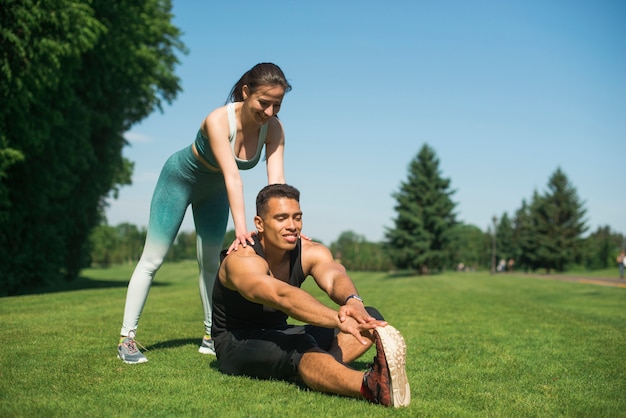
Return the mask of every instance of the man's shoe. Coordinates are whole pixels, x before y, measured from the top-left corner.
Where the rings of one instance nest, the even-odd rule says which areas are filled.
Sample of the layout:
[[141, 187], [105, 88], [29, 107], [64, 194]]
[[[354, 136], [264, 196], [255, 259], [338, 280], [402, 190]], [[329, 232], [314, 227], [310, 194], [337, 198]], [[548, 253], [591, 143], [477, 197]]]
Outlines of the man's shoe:
[[136, 333], [132, 330], [127, 337], [123, 337], [118, 345], [118, 358], [122, 360], [125, 364], [135, 364], [144, 363], [148, 361], [147, 357], [138, 349], [136, 345], [137, 343], [134, 338]]
[[216, 355], [214, 345], [214, 343], [210, 336], [204, 336], [201, 344], [198, 351], [202, 354], [205, 354]]
[[376, 355], [369, 371], [365, 373], [361, 392], [369, 401], [387, 406], [397, 407], [408, 406], [410, 402], [410, 389], [405, 369], [406, 355], [406, 344], [401, 334], [391, 325], [376, 328], [374, 332], [376, 339]]

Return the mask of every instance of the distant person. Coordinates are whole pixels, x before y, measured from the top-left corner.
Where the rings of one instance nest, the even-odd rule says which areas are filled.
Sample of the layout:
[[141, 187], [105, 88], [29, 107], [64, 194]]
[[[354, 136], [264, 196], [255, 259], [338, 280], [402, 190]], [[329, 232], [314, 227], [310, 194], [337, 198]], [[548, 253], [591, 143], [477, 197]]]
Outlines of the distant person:
[[626, 252], [622, 250], [618, 256], [616, 260], [617, 262], [620, 276], [620, 280], [624, 278], [624, 272], [626, 261]]
[[509, 258], [508, 262], [507, 263], [507, 272], [513, 272], [514, 268], [514, 266], [515, 262], [513, 258]]
[[127, 364], [145, 363], [147, 359], [136, 346], [135, 337], [140, 315], [145, 304], [152, 281], [174, 241], [182, 223], [187, 207], [191, 205], [197, 236], [197, 257], [200, 271], [199, 280], [200, 295], [204, 311], [204, 335], [198, 352], [205, 354], [215, 354], [211, 334], [211, 294], [230, 211], [234, 222], [236, 238], [230, 246], [229, 251], [253, 242], [251, 233], [247, 228], [244, 208], [243, 185], [239, 170], [246, 170], [257, 166], [264, 148], [266, 157], [268, 184], [284, 183], [284, 130], [277, 116], [285, 94], [292, 89], [279, 66], [271, 63], [259, 63], [246, 72], [232, 88], [226, 105], [213, 110], [203, 121], [193, 143], [172, 155], [163, 167], [152, 198], [146, 241], [143, 252], [129, 282], [117, 356]]
[[[219, 371], [230, 375], [243, 375], [261, 379], [280, 379], [299, 382], [316, 391], [363, 399], [387, 406], [407, 406], [410, 401], [410, 389], [405, 370], [406, 345], [400, 333], [384, 321], [382, 315], [374, 308], [365, 306], [354, 284], [341, 264], [335, 261], [329, 249], [321, 244], [299, 239], [303, 221], [298, 190], [288, 185], [267, 185], [257, 196], [254, 222], [258, 232], [253, 245], [223, 256], [213, 292], [213, 332]], [[338, 307], [333, 310], [299, 287], [309, 274]], [[346, 366], [365, 353], [373, 343], [377, 348], [372, 368], [365, 373]], [[305, 325], [288, 325], [287, 317], [302, 321]]]

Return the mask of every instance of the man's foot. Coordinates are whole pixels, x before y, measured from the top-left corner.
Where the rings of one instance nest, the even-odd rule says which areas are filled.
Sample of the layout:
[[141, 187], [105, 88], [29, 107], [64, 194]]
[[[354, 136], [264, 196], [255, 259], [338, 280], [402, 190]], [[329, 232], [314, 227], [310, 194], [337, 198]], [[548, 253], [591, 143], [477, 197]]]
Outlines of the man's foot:
[[198, 351], [202, 354], [205, 354], [216, 355], [214, 345], [214, 343], [210, 336], [204, 336], [201, 344]]
[[135, 336], [135, 332], [131, 331], [128, 336], [121, 338], [118, 347], [118, 358], [122, 360], [124, 363], [131, 364], [135, 364], [144, 363], [148, 361], [145, 355], [138, 349], [136, 345], [137, 343], [134, 338]]
[[369, 401], [387, 406], [400, 407], [410, 405], [410, 389], [405, 369], [406, 355], [406, 344], [401, 334], [391, 324], [384, 327], [377, 327], [374, 332], [376, 339], [376, 355], [372, 366], [369, 371], [365, 373], [361, 391]]

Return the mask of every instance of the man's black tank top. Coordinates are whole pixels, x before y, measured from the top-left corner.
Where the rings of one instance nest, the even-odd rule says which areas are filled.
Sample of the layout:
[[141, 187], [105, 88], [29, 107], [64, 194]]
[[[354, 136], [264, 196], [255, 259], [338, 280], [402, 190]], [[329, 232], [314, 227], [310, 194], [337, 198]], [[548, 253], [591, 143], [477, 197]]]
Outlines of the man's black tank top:
[[[288, 316], [284, 313], [265, 306], [261, 304], [254, 303], [246, 299], [237, 292], [224, 287], [216, 276], [213, 292], [213, 308], [212, 337], [216, 339], [223, 331], [231, 331], [239, 329], [282, 328], [286, 326]], [[290, 252], [289, 285], [300, 287], [306, 278], [302, 270], [301, 257], [301, 241], [298, 240], [296, 248]], [[263, 249], [255, 236], [253, 247], [258, 255], [265, 258]], [[226, 256], [226, 249], [221, 254], [221, 261]], [[271, 277], [269, 270], [267, 280], [279, 280]]]

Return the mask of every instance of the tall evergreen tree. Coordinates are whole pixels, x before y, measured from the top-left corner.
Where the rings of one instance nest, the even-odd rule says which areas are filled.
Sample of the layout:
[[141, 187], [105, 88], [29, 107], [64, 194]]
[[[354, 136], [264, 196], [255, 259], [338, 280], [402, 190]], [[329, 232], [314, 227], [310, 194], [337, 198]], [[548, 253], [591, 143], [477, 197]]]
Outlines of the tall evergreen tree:
[[578, 196], [575, 188], [571, 184], [562, 170], [558, 167], [548, 182], [548, 189], [535, 206], [532, 216], [535, 223], [537, 240], [535, 251], [538, 266], [545, 268], [548, 272], [555, 270], [561, 272], [570, 264], [574, 263], [580, 256], [582, 245], [582, 235], [587, 229], [586, 222], [584, 218], [586, 211]]
[[496, 228], [496, 256], [498, 260], [503, 259], [508, 262], [511, 258], [515, 259], [515, 252], [513, 236], [514, 236], [514, 232], [512, 223], [506, 211], [500, 218]]
[[178, 61], [176, 51], [185, 52], [178, 29], [171, 24], [171, 1], [165, 0], [4, 0], [0, 15], [0, 146], [0, 294], [10, 294], [20, 287], [38, 286], [45, 281], [73, 280], [88, 260], [90, 231], [101, 222], [106, 197], [121, 185], [129, 183], [133, 165], [122, 157], [123, 133], [160, 106], [162, 100], [170, 102], [180, 90], [179, 81], [172, 70]]
[[[514, 258], [517, 269], [523, 269], [524, 271], [533, 270], [535, 267], [535, 261], [534, 252], [535, 246], [534, 231], [535, 231], [531, 213], [532, 202], [530, 205], [523, 198], [522, 205], [515, 213], [513, 224], [513, 232]], [[537, 199], [538, 195], [535, 190], [533, 199]]]
[[397, 215], [395, 221], [395, 227], [386, 231], [387, 246], [391, 260], [398, 269], [412, 269], [424, 272], [431, 270], [440, 270], [450, 263], [451, 255], [451, 230], [456, 224], [454, 209], [456, 204], [450, 199], [454, 191], [450, 190], [450, 180], [442, 177], [439, 167], [439, 162], [433, 149], [424, 144], [414, 160], [410, 163], [407, 181], [401, 183], [400, 190], [393, 195], [397, 201], [395, 208]]

